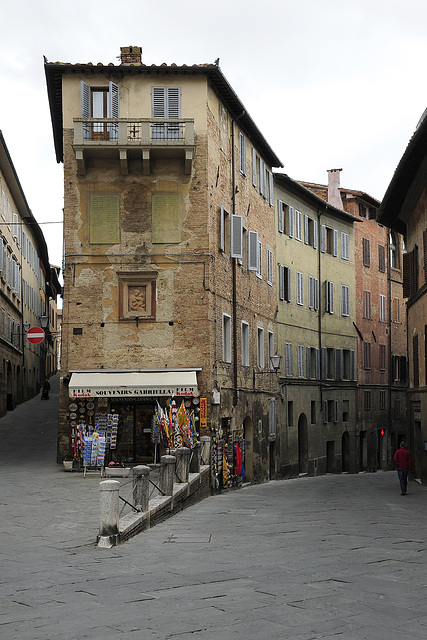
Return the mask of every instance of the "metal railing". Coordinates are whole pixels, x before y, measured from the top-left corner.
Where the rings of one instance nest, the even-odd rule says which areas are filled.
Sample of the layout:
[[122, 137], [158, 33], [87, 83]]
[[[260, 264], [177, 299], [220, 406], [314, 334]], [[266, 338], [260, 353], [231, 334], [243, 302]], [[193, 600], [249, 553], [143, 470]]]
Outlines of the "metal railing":
[[138, 118], [128, 119], [120, 118], [116, 119], [106, 118], [74, 118], [74, 145], [82, 145], [96, 143], [107, 143], [115, 145], [146, 146], [157, 145], [194, 145], [194, 119], [154, 119]]

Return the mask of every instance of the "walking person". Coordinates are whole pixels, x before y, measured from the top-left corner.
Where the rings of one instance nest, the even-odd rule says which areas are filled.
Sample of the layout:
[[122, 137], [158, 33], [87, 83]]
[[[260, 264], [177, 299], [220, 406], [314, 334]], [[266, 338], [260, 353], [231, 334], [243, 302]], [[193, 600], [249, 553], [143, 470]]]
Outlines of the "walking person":
[[409, 469], [412, 473], [414, 469], [412, 460], [411, 455], [408, 449], [406, 449], [406, 443], [402, 441], [400, 444], [400, 449], [397, 450], [394, 455], [394, 462], [396, 466], [400, 484], [401, 490], [401, 495], [406, 495], [407, 491], [407, 485]]
[[49, 399], [50, 384], [47, 378], [46, 378], [44, 383], [43, 385], [41, 399], [45, 399], [45, 400]]

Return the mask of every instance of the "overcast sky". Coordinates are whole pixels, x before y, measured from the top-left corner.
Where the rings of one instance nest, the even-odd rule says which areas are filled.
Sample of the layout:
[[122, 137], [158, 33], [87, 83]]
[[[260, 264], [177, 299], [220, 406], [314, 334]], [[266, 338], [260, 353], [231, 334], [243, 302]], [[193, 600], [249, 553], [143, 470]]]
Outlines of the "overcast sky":
[[139, 45], [143, 50], [144, 64], [190, 64], [213, 63], [219, 56], [221, 69], [292, 179], [326, 183], [326, 169], [342, 168], [341, 186], [366, 192], [381, 200], [419, 119], [427, 105], [425, 67], [427, 56], [427, 0], [220, 0], [213, 2], [202, 0], [139, 0], [127, 3], [108, 0], [76, 0], [64, 3], [54, 0], [3, 2], [0, 14], [0, 126], [28, 202], [47, 239], [51, 263], [62, 264], [62, 225], [63, 194], [62, 165], [56, 164], [42, 56], [53, 62], [118, 64], [120, 46]]

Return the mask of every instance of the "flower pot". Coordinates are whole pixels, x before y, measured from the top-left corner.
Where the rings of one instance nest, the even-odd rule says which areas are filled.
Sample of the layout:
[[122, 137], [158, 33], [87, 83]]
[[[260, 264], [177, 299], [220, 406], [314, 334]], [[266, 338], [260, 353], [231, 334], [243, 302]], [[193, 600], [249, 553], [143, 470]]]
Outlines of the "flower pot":
[[110, 467], [106, 466], [104, 472], [105, 470], [105, 476], [108, 477], [128, 477], [131, 471], [130, 467]]
[[71, 471], [73, 467], [73, 460], [64, 460], [63, 463], [64, 471]]

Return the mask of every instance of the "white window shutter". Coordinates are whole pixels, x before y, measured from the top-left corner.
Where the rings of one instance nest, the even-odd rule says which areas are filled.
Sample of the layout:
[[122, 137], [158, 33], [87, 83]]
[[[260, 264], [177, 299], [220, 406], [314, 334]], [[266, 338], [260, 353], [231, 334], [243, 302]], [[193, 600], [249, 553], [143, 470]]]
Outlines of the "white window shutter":
[[328, 404], [327, 400], [324, 400], [323, 403], [323, 420], [325, 424], [328, 422]]
[[166, 102], [165, 87], [152, 87], [152, 118], [166, 118]]
[[329, 295], [330, 313], [333, 314], [334, 312], [334, 284], [333, 282], [329, 282]]
[[269, 202], [270, 206], [274, 206], [274, 187], [273, 174], [270, 172], [268, 172], [269, 190]]
[[316, 378], [319, 379], [320, 379], [320, 360], [319, 353], [320, 353], [318, 348], [316, 348], [315, 351], [315, 366]]
[[109, 88], [107, 110], [107, 118], [119, 118], [119, 85], [109, 81]]
[[181, 117], [180, 92], [180, 87], [166, 87], [167, 104], [167, 108], [166, 117], [169, 118], [179, 119]]
[[322, 253], [325, 253], [326, 251], [326, 227], [325, 225], [321, 225], [320, 244], [320, 248]]
[[289, 267], [287, 270], [287, 273], [288, 286], [287, 291], [288, 295], [287, 297], [287, 301], [291, 302], [291, 271]]
[[335, 228], [333, 231], [333, 256], [335, 256], [335, 258], [338, 254], [338, 232]]
[[273, 279], [273, 254], [271, 250], [267, 248], [267, 272], [266, 276], [268, 284], [272, 285]]
[[327, 349], [326, 347], [322, 347], [322, 378], [326, 379], [327, 377], [328, 368], [327, 357]]
[[231, 219], [231, 258], [243, 258], [242, 245], [243, 231], [242, 216], [232, 214]]
[[318, 224], [316, 220], [313, 220], [313, 246], [316, 250], [318, 246]]
[[304, 240], [305, 244], [309, 245], [309, 217], [306, 215], [304, 215]]
[[293, 237], [294, 235], [294, 209], [291, 205], [288, 208], [288, 233], [289, 237]]
[[90, 86], [82, 80], [80, 84], [81, 88], [81, 118], [90, 118], [91, 114], [90, 103]]
[[258, 233], [254, 231], [248, 231], [248, 269], [253, 271], [257, 271], [258, 265]]
[[285, 297], [285, 286], [284, 279], [285, 275], [284, 271], [284, 267], [283, 265], [279, 265], [279, 299], [284, 301]]
[[253, 186], [256, 187], [257, 185], [257, 159], [256, 152], [254, 148], [252, 148], [252, 178]]
[[319, 307], [319, 283], [318, 279], [314, 279], [314, 309], [317, 311]]

